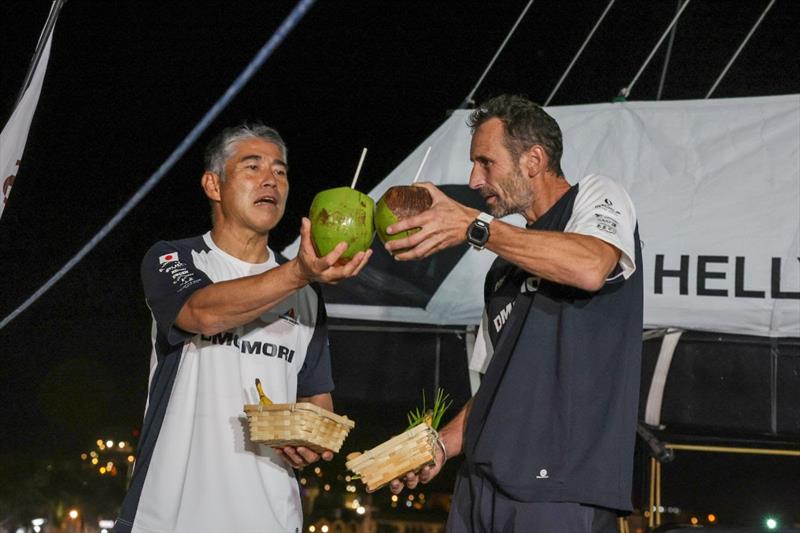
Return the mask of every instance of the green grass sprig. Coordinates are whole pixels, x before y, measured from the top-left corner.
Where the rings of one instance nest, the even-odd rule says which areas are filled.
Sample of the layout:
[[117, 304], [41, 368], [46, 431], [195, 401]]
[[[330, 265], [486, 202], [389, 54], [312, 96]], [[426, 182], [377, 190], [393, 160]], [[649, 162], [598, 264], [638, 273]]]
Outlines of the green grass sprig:
[[422, 407], [414, 409], [407, 414], [408, 424], [406, 431], [426, 421], [433, 429], [438, 430], [442, 417], [447, 410], [453, 403], [448, 394], [444, 393], [443, 389], [439, 388], [436, 394], [433, 405], [431, 409], [427, 409], [425, 393], [424, 388], [422, 392]]

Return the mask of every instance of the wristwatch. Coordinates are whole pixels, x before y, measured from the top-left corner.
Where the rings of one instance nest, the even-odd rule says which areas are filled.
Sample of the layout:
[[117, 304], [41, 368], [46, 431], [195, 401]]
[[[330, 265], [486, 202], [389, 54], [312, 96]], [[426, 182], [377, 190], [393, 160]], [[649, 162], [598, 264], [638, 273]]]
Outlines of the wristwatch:
[[475, 220], [468, 226], [467, 233], [467, 240], [469, 245], [476, 250], [483, 250], [490, 236], [490, 224], [495, 217], [484, 212], [481, 212]]

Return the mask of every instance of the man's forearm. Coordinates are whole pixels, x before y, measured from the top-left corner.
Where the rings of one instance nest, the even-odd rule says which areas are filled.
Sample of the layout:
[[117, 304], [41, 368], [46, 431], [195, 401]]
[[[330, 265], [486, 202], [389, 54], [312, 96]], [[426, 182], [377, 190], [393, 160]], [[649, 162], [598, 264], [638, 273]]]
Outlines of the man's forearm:
[[445, 447], [447, 458], [451, 458], [462, 453], [463, 449], [463, 437], [466, 426], [466, 422], [472, 402], [471, 398], [455, 418], [454, 418], [439, 431], [439, 435]]
[[321, 394], [305, 397], [298, 397], [296, 402], [308, 402], [327, 410], [333, 413], [333, 406], [332, 397], [330, 393]]
[[182, 330], [207, 335], [212, 335], [250, 322], [308, 283], [297, 274], [295, 264], [291, 261], [261, 274], [212, 284], [197, 291], [190, 297], [179, 313], [176, 323]]
[[595, 291], [600, 289], [609, 273], [615, 268], [620, 256], [619, 250], [611, 245], [595, 237], [574, 233], [528, 230], [498, 221], [493, 221], [491, 225], [491, 235], [486, 247], [501, 257], [525, 270], [551, 281], [580, 288], [589, 291]]

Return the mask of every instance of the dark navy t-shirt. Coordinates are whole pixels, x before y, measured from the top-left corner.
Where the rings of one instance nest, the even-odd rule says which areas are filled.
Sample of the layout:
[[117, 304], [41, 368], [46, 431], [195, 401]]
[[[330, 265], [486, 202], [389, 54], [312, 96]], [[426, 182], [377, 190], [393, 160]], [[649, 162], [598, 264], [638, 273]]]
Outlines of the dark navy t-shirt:
[[592, 293], [539, 278], [498, 257], [488, 274], [485, 282], [486, 312], [485, 324], [494, 354], [476, 395], [467, 422], [464, 449], [468, 460], [502, 492], [519, 501], [568, 501], [630, 511], [634, 444], [637, 418], [643, 306], [641, 252], [632, 203], [623, 189], [607, 177], [591, 175], [574, 186], [543, 216], [530, 226], [530, 230], [567, 231], [596, 236], [622, 250], [620, 263], [600, 291]]

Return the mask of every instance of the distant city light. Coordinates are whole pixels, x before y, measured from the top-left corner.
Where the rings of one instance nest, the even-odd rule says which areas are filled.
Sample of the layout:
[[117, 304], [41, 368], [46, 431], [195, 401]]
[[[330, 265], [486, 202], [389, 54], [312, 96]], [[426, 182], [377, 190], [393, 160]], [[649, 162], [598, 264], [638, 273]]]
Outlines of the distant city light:
[[76, 520], [79, 515], [79, 513], [77, 509], [73, 509], [68, 512], [68, 515], [71, 519]]
[[98, 526], [101, 528], [106, 529], [110, 529], [114, 527], [115, 520], [106, 519], [102, 519], [98, 521]]
[[45, 519], [43, 518], [35, 518], [31, 520], [31, 524], [34, 526], [40, 526], [44, 525], [45, 521]]
[[768, 529], [776, 529], [778, 525], [778, 524], [777, 520], [771, 517], [769, 517], [765, 520], [765, 524]]
[[86, 453], [82, 453], [81, 455], [81, 459], [83, 460], [86, 460], [88, 456]]
[[707, 516], [708, 522], [713, 523], [716, 521], [716, 516], [712, 513]]
[[328, 533], [329, 529], [330, 528], [326, 525], [322, 525], [321, 528], [322, 533]]
[[126, 444], [125, 441], [121, 441], [118, 443], [118, 447], [120, 448], [124, 448]]
[[104, 445], [103, 441], [100, 439], [99, 438], [96, 442], [97, 446], [102, 448]]
[[398, 496], [395, 494], [394, 493], [391, 497], [391, 501], [393, 502], [397, 502], [398, 500]]
[[407, 500], [405, 503], [407, 507], [412, 507], [413, 503], [411, 502], [413, 501]]
[[314, 470], [315, 474], [320, 475], [321, 475], [321, 468], [319, 467], [315, 467]]
[[91, 462], [93, 465], [97, 465], [99, 461], [97, 457], [94, 457]]
[[360, 506], [356, 509], [356, 513], [360, 515], [361, 515], [365, 514], [366, 510], [364, 506]]
[[324, 488], [325, 491], [330, 491], [331, 489], [331, 485], [326, 483], [323, 488]]
[[312, 525], [309, 526], [308, 531], [311, 533], [315, 533], [316, 531], [316, 526], [312, 524]]
[[114, 442], [111, 440], [109, 440], [105, 442], [106, 446], [110, 448], [114, 446]]
[[303, 477], [303, 478], [300, 479], [301, 486], [302, 485], [306, 485], [307, 483], [307, 479]]
[[106, 467], [101, 467], [99, 468], [99, 472], [102, 476], [103, 475], [107, 472]]
[[135, 459], [133, 455], [129, 455], [127, 458], [128, 462], [133, 463]]
[[698, 518], [693, 516], [693, 517], [690, 518], [690, 522], [692, 525], [696, 525], [699, 523], [699, 519]]

